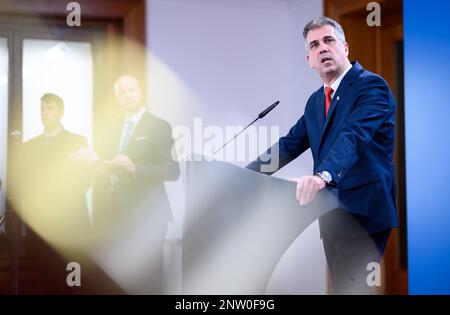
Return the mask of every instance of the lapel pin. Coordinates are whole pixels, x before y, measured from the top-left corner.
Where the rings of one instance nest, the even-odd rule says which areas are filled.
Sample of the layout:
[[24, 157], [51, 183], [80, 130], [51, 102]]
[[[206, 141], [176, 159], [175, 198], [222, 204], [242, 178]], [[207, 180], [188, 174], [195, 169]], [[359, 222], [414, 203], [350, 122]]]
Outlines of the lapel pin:
[[341, 96], [337, 96], [337, 101], [339, 101], [340, 97]]

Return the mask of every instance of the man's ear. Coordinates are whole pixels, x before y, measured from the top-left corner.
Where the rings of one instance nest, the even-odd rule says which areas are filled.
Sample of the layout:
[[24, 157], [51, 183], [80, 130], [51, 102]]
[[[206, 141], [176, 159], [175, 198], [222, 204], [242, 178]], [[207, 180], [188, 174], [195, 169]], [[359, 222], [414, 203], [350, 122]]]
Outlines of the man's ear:
[[309, 59], [309, 54], [307, 54], [306, 57], [309, 67], [312, 69], [314, 68]]
[[347, 58], [349, 54], [349, 46], [347, 42], [344, 43], [344, 45]]

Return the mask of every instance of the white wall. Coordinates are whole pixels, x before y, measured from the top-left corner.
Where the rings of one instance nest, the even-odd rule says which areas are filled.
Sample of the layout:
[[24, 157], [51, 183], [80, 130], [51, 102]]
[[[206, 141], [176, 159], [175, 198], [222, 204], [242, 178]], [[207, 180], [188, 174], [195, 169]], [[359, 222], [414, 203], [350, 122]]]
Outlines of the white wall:
[[[152, 112], [169, 121], [173, 127], [188, 126], [192, 131], [194, 118], [201, 117], [203, 126], [215, 125], [225, 130], [225, 126], [237, 126], [252, 121], [260, 111], [278, 99], [282, 103], [263, 120], [258, 122], [256, 126], [278, 127], [280, 135], [284, 135], [302, 114], [309, 95], [321, 85], [318, 77], [307, 65], [303, 40], [301, 36], [302, 28], [309, 19], [322, 14], [322, 0], [147, 0], [149, 64], [149, 105]], [[280, 262], [269, 285], [268, 293], [281, 294], [317, 294], [326, 293], [326, 264], [317, 224], [315, 222], [291, 247]], [[177, 224], [170, 234], [179, 235], [183, 215], [182, 182], [167, 184]], [[299, 176], [312, 173], [312, 160], [309, 151], [275, 175], [284, 178]], [[178, 285], [171, 285], [170, 290], [177, 294]], [[249, 161], [235, 161], [237, 165], [243, 166]], [[177, 281], [178, 277], [171, 275], [171, 281]]]

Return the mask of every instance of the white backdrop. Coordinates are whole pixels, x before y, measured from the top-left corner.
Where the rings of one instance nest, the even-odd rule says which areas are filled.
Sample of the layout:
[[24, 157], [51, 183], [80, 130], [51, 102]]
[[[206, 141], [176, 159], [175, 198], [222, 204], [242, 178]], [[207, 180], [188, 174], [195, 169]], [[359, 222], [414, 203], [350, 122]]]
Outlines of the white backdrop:
[[[301, 115], [309, 95], [321, 85], [319, 78], [307, 65], [302, 32], [303, 26], [312, 18], [322, 14], [322, 0], [251, 0], [241, 1], [219, 0], [148, 0], [147, 12], [148, 22], [147, 30], [148, 42], [149, 110], [170, 122], [173, 127], [186, 126], [193, 132], [195, 118], [201, 118], [204, 126], [217, 126], [224, 131], [226, 126], [243, 125], [253, 120], [259, 112], [277, 99], [282, 103], [263, 120], [258, 122], [257, 126], [277, 127], [281, 135], [285, 134]], [[268, 289], [268, 293], [279, 294], [325, 294], [327, 290], [325, 257], [316, 221], [291, 247], [279, 263]], [[176, 221], [168, 236], [179, 239], [183, 215], [182, 184], [178, 181], [167, 185]], [[310, 150], [275, 175], [283, 178], [295, 177], [313, 172]], [[170, 291], [176, 293], [179, 288], [179, 262], [173, 262], [168, 274]], [[235, 163], [243, 167], [248, 161]], [[176, 251], [170, 255], [177, 255]]]

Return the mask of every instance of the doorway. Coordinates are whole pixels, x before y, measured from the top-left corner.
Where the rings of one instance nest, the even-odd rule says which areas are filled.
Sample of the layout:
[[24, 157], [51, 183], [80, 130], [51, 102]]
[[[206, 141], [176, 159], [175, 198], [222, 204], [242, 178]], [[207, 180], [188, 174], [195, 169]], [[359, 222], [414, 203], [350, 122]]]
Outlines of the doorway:
[[[43, 294], [45, 290], [39, 280], [40, 276], [27, 255], [27, 250], [24, 240], [26, 229], [24, 223], [14, 214], [15, 200], [11, 188], [16, 185], [18, 167], [15, 154], [24, 142], [43, 132], [40, 120], [40, 95], [51, 92], [62, 96], [65, 102], [64, 126], [70, 131], [83, 135], [89, 140], [90, 145], [95, 145], [96, 127], [101, 125], [112, 102], [111, 88], [115, 77], [124, 71], [134, 73], [145, 82], [145, 73], [139, 71], [137, 65], [142, 70], [145, 56], [141, 53], [136, 55], [135, 45], [145, 45], [145, 0], [122, 1], [100, 0], [79, 1], [82, 11], [82, 27], [68, 27], [66, 19], [68, 12], [64, 1], [50, 3], [44, 0], [24, 0], [19, 4], [14, 1], [1, 1], [0, 6], [0, 177], [1, 182], [0, 203], [0, 294]], [[92, 196], [89, 209], [93, 209]], [[111, 1], [119, 5], [111, 6]]]

